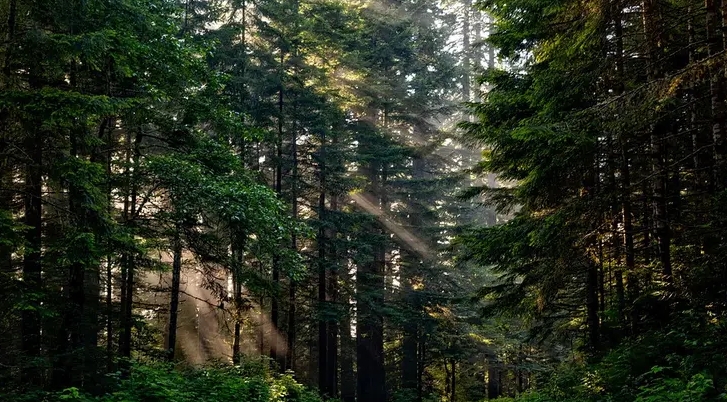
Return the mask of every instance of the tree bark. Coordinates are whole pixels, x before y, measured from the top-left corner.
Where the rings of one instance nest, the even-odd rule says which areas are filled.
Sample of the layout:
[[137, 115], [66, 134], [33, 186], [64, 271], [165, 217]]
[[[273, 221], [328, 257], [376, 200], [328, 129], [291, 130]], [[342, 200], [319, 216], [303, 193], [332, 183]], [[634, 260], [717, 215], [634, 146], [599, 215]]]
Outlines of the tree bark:
[[319, 227], [317, 239], [318, 255], [318, 304], [319, 308], [318, 327], [318, 362], [319, 390], [323, 396], [330, 396], [331, 390], [329, 381], [328, 335], [327, 300], [326, 295], [327, 291], [326, 252], [326, 244], [324, 223], [325, 221], [325, 204], [326, 200], [325, 187], [325, 179], [324, 166], [321, 166], [320, 177], [321, 191], [319, 197], [318, 213], [319, 221]]
[[170, 316], [168, 332], [168, 361], [172, 362], [175, 358], [177, 332], [179, 301], [182, 261], [182, 245], [180, 232], [181, 228], [180, 225], [176, 225], [173, 243], [173, 253], [172, 276], [171, 292], [170, 311]]
[[[121, 307], [121, 329], [119, 341], [119, 355], [127, 360], [122, 365], [122, 374], [128, 375], [132, 347], [133, 315], [133, 303], [136, 263], [136, 257], [133, 252], [126, 251], [123, 261]], [[127, 186], [127, 196], [124, 208], [124, 221], [129, 228], [135, 226], [138, 188], [137, 183], [137, 176], [139, 169], [141, 154], [141, 144], [143, 137], [143, 133], [140, 127], [132, 144], [130, 132], [127, 136], [128, 147], [127, 166], [133, 165], [133, 172], [126, 170]]]
[[[285, 356], [280, 351], [280, 347], [278, 339], [280, 324], [279, 307], [280, 267], [280, 263], [278, 255], [273, 257], [272, 265], [272, 278], [275, 291], [271, 299], [271, 329], [270, 358], [278, 364], [278, 369], [284, 371], [286, 367]], [[284, 92], [282, 81], [282, 71], [281, 74], [281, 82], [278, 93], [278, 134], [276, 146], [277, 157], [275, 175], [275, 190], [279, 197], [282, 193], [283, 150], [283, 136]], [[281, 51], [280, 62], [280, 68], [282, 69], [285, 54]]]
[[[384, 302], [385, 280], [384, 276], [386, 252], [384, 242], [384, 232], [378, 224], [372, 222], [369, 233], [376, 233], [379, 238], [374, 240], [372, 262], [358, 264], [357, 271], [357, 386], [358, 402], [378, 402], [386, 400], [383, 345], [383, 318], [379, 310]], [[382, 193], [383, 184], [386, 180], [385, 175], [379, 168], [372, 163], [367, 175], [371, 181], [373, 189], [379, 194], [381, 211], [386, 211], [386, 200]]]
[[[655, 120], [650, 127], [650, 135], [653, 179], [652, 186], [652, 196], [659, 260], [661, 267], [662, 280], [668, 297], [673, 290], [673, 281], [670, 249], [671, 243], [671, 231], [669, 219], [667, 215], [667, 198], [666, 183], [668, 175], [666, 163], [666, 143], [663, 124], [659, 116], [655, 116]], [[656, 80], [662, 76], [659, 66], [659, 56], [661, 48], [661, 24], [658, 18], [659, 14], [658, 1], [654, 0], [644, 0], [643, 7], [644, 33], [645, 31], [648, 65], [648, 77], [650, 81]], [[721, 124], [719, 127], [713, 126], [713, 130], [717, 128], [717, 134], [721, 135]]]
[[[234, 314], [235, 320], [233, 336], [233, 341], [232, 356], [233, 364], [240, 364], [242, 360], [241, 345], [241, 340], [242, 320], [241, 316], [244, 308], [243, 304], [242, 289], [242, 272], [244, 261], [244, 245], [241, 234], [233, 234], [233, 267], [232, 274], [233, 286]], [[262, 309], [262, 304], [260, 308]]]
[[463, 101], [468, 103], [471, 99], [471, 56], [472, 48], [470, 38], [470, 16], [472, 9], [471, 0], [463, 0], [463, 23], [462, 27], [463, 49], [463, 56], [462, 60], [463, 70], [462, 75]]
[[[353, 357], [356, 353], [356, 341], [351, 335], [351, 326], [350, 311], [346, 311], [339, 323], [340, 327], [341, 347], [340, 351], [341, 355], [341, 400], [344, 402], [356, 402], [356, 392], [357, 388], [356, 381], [356, 376], [354, 372], [354, 364]], [[361, 370], [360, 365], [358, 370]]]
[[25, 298], [29, 308], [24, 309], [21, 315], [22, 351], [27, 360], [23, 366], [22, 381], [27, 384], [40, 385], [41, 381], [40, 357], [41, 345], [41, 324], [40, 313], [43, 294], [41, 253], [42, 247], [42, 190], [43, 170], [42, 135], [38, 130], [27, 135], [24, 146], [29, 159], [26, 167], [24, 189], [24, 223], [28, 228], [25, 232], [26, 250], [23, 261], [23, 282], [25, 286]]
[[497, 362], [496, 356], [493, 354], [488, 355], [487, 370], [488, 379], [487, 386], [487, 394], [488, 400], [496, 399], [501, 396], [501, 388], [500, 377], [499, 375], [500, 371], [497, 366], [496, 368]]
[[586, 285], [587, 297], [586, 301], [587, 313], [587, 322], [589, 333], [589, 345], [593, 350], [597, 350], [599, 347], [600, 330], [599, 329], [600, 325], [598, 311], [599, 307], [598, 298], [598, 269], [596, 264], [589, 260], [587, 270], [587, 281]]

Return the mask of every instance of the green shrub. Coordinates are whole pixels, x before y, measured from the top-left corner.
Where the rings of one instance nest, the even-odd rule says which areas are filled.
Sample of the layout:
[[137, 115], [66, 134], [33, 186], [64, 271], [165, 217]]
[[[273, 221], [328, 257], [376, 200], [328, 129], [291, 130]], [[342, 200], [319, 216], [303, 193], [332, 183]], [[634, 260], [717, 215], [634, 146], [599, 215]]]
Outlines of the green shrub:
[[176, 367], [165, 364], [134, 365], [129, 378], [122, 379], [118, 373], [109, 376], [111, 387], [104, 395], [93, 396], [76, 388], [71, 388], [55, 393], [31, 392], [0, 394], [0, 400], [11, 402], [203, 402], [322, 402], [320, 397], [300, 384], [290, 375], [276, 375], [266, 369], [264, 363], [253, 363], [247, 362], [240, 366], [227, 366], [223, 365], [201, 368], [192, 368]]

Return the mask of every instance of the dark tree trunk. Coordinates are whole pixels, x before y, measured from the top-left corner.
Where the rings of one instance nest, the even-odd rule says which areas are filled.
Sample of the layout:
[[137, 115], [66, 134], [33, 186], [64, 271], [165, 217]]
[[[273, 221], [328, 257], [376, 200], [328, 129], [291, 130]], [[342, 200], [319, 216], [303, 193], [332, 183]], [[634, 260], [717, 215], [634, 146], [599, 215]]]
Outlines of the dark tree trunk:
[[[370, 233], [379, 235], [374, 240], [372, 261], [357, 265], [357, 348], [357, 388], [358, 402], [378, 402], [386, 400], [383, 345], [383, 317], [380, 310], [384, 302], [385, 280], [384, 276], [386, 250], [383, 230], [375, 223], [371, 223]], [[369, 177], [375, 190], [380, 193], [386, 180], [385, 175], [379, 180], [379, 170], [373, 165], [369, 170]], [[380, 206], [382, 210], [386, 210], [386, 200], [382, 195]]]
[[[244, 248], [241, 241], [237, 235], [233, 235], [233, 268], [232, 272], [233, 286], [234, 314], [235, 320], [233, 338], [233, 343], [232, 354], [233, 364], [240, 364], [242, 357], [241, 349], [242, 313], [245, 306], [243, 306], [242, 287], [242, 272], [244, 261]], [[262, 309], [262, 304], [260, 308]]]
[[[296, 367], [295, 362], [296, 322], [296, 284], [294, 278], [290, 277], [289, 281], [288, 308], [286, 368], [294, 371]], [[297, 223], [298, 217], [298, 144], [297, 146], [298, 137], [297, 128], [294, 119], [291, 141], [291, 151], [292, 167], [291, 194], [292, 216], [293, 221]], [[298, 251], [297, 237], [295, 231], [291, 235], [291, 248], [294, 252]], [[294, 117], [297, 113], [297, 103], [294, 103], [295, 106], [293, 111]], [[297, 13], [297, 2], [296, 4], [296, 15]]]
[[[133, 323], [133, 303], [136, 263], [136, 257], [133, 253], [127, 251], [123, 258], [121, 300], [121, 328], [119, 340], [119, 355], [127, 361], [124, 362], [122, 372], [127, 376], [129, 367], [129, 360], [131, 356]], [[133, 147], [133, 161], [131, 161], [132, 157], [132, 149], [127, 150], [127, 166], [133, 165], [133, 173], [127, 169], [126, 174], [127, 182], [126, 184], [128, 192], [124, 207], [124, 220], [127, 226], [133, 227], [136, 219], [137, 197], [138, 190], [137, 183], [137, 175], [139, 168], [141, 153], [141, 144], [143, 137], [140, 127], [132, 145], [130, 133], [127, 136], [129, 147]]]
[[451, 390], [450, 399], [449, 397], [450, 402], [455, 402], [456, 400], [457, 375], [457, 362], [456, 360], [452, 360], [451, 365]]
[[[354, 362], [353, 357], [355, 353], [356, 343], [351, 334], [351, 328], [350, 311], [346, 311], [340, 321], [341, 353], [341, 400], [344, 402], [355, 402], [356, 398], [356, 376], [354, 372]], [[359, 370], [361, 369], [359, 365]]]
[[[719, 174], [723, 163], [724, 155], [724, 129], [725, 117], [724, 94], [724, 73], [718, 68], [712, 67], [710, 73], [710, 93], [712, 125], [712, 137], [714, 149], [713, 153], [714, 167], [714, 176], [713, 181], [717, 186], [721, 186]], [[723, 34], [727, 34], [718, 32], [722, 29], [723, 20], [720, 17], [721, 10], [724, 6], [720, 7], [721, 0], [705, 0], [705, 6], [707, 14], [706, 21], [706, 26], [708, 55], [713, 56], [724, 50], [724, 43]]]
[[39, 131], [27, 137], [25, 143], [25, 152], [30, 158], [26, 167], [24, 195], [24, 223], [28, 228], [25, 232], [26, 251], [24, 255], [23, 266], [23, 279], [26, 303], [34, 308], [24, 309], [21, 315], [22, 351], [27, 360], [23, 366], [22, 381], [27, 384], [40, 385], [42, 380], [40, 367], [41, 335], [41, 325], [40, 312], [43, 289], [41, 276], [42, 222], [42, 136]]
[[[106, 268], [106, 293], [105, 298], [106, 320], [106, 370], [108, 373], [113, 372], [114, 356], [113, 339], [114, 341], [113, 302], [113, 261], [111, 247], [111, 240], [109, 239], [107, 243]], [[116, 145], [114, 140], [113, 127], [115, 121], [110, 117], [107, 121], [106, 137], [105, 144], [106, 148], [105, 157], [105, 164], [107, 208], [107, 215], [111, 216], [114, 205], [113, 196], [112, 167], [113, 151]]]
[[7, 86], [11, 84], [12, 76], [11, 72], [12, 68], [13, 51], [15, 48], [15, 43], [14, 45], [16, 31], [17, 19], [17, 0], [10, 0], [8, 12], [6, 39], [7, 46], [5, 50], [5, 57], [3, 65], [3, 73], [6, 81], [3, 85]]
[[326, 244], [324, 223], [325, 215], [325, 180], [324, 167], [321, 167], [321, 192], [319, 196], [318, 214], [319, 218], [319, 227], [317, 239], [318, 255], [318, 304], [319, 308], [318, 327], [318, 375], [319, 389], [322, 395], [326, 396], [330, 396], [331, 391], [329, 382], [328, 353], [328, 321], [326, 309], [328, 308], [326, 295], [327, 291], [326, 253]]
[[493, 355], [488, 355], [487, 370], [488, 377], [487, 386], [487, 396], [489, 400], [496, 399], [501, 396], [501, 392], [500, 371], [497, 365], [497, 358]]
[[177, 224], [173, 241], [173, 253], [172, 276], [171, 293], [170, 312], [170, 316], [168, 332], [168, 361], [174, 361], [175, 357], [178, 320], [179, 298], [181, 277], [182, 259], [182, 244], [180, 235], [181, 227]]
[[424, 385], [423, 381], [426, 364], [426, 337], [424, 333], [421, 333], [418, 337], [419, 340], [418, 349], [417, 380], [417, 401], [422, 401], [423, 397]]
[[443, 362], [445, 386], [444, 391], [446, 399], [447, 398], [449, 398], [451, 393], [451, 375], [447, 359]]
[[[327, 356], [328, 384], [329, 395], [333, 398], [338, 398], [338, 324], [337, 319], [330, 318], [328, 322]], [[335, 305], [337, 301], [337, 295], [338, 291], [337, 286], [337, 271], [334, 266], [330, 271], [328, 287], [328, 296], [331, 303]]]
[[401, 284], [403, 295], [404, 303], [408, 311], [403, 318], [403, 331], [402, 348], [401, 371], [401, 389], [414, 391], [418, 389], [418, 371], [419, 367], [418, 356], [419, 347], [418, 342], [418, 332], [419, 308], [416, 291], [414, 290], [412, 281], [415, 274], [415, 267], [418, 263], [418, 257], [409, 251], [403, 251], [402, 263], [400, 267]]
[[599, 307], [598, 298], [598, 269], [596, 264], [591, 261], [588, 261], [587, 274], [587, 281], [586, 285], [587, 295], [586, 305], [587, 309], [587, 321], [589, 336], [589, 344], [591, 348], [595, 350], [599, 348], [599, 338], [600, 336], [599, 323], [600, 325], [598, 311]]
[[[671, 231], [669, 219], [667, 212], [667, 192], [666, 185], [668, 174], [666, 163], [667, 159], [666, 140], [669, 134], [665, 133], [666, 128], [660, 116], [655, 116], [655, 121], [651, 124], [650, 133], [653, 178], [652, 185], [652, 198], [658, 251], [662, 280], [666, 288], [667, 298], [674, 291], [673, 284], [671, 256], [670, 250], [671, 242]], [[646, 39], [646, 46], [648, 58], [648, 78], [653, 81], [662, 77], [660, 66], [660, 55], [662, 43], [661, 37], [662, 33], [659, 18], [659, 3], [655, 0], [645, 0], [643, 10], [644, 31]], [[715, 143], [721, 136], [721, 124], [716, 124], [713, 128]], [[722, 40], [718, 40], [718, 46]]]
[[[418, 337], [421, 305], [420, 307], [414, 281], [417, 274], [420, 258], [413, 250], [403, 250], [402, 255], [402, 262], [400, 266], [400, 280], [404, 302], [410, 312], [405, 315], [403, 325], [402, 355], [401, 366], [401, 381], [403, 389], [416, 390], [418, 385]], [[416, 230], [423, 228], [422, 210], [426, 207], [417, 202], [415, 194], [409, 194], [409, 208], [410, 224]], [[412, 165], [412, 179], [419, 180], [424, 179], [425, 171], [424, 161], [420, 158], [414, 158]]]
[[[279, 370], [284, 371], [286, 367], [285, 357], [280, 350], [280, 345], [278, 340], [280, 335], [280, 316], [279, 309], [280, 287], [280, 261], [278, 256], [274, 256], [272, 263], [272, 278], [275, 291], [271, 299], [271, 328], [270, 357], [277, 365]], [[278, 93], [278, 129], [276, 145], [275, 180], [275, 190], [279, 197], [282, 195], [283, 150], [284, 104], [284, 92], [281, 75], [281, 82]], [[280, 58], [281, 68], [284, 61], [284, 54], [281, 52]]]

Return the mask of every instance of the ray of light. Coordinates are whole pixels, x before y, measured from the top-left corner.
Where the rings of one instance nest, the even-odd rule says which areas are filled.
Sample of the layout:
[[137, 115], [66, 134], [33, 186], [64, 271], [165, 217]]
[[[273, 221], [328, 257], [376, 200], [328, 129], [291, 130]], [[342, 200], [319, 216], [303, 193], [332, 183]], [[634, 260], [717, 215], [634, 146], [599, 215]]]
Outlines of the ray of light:
[[369, 200], [362, 194], [357, 193], [348, 195], [353, 201], [367, 212], [375, 216], [379, 222], [383, 225], [412, 251], [417, 254], [420, 258], [427, 260], [431, 259], [432, 255], [426, 243], [410, 231], [386, 216], [385, 212], [379, 207]]

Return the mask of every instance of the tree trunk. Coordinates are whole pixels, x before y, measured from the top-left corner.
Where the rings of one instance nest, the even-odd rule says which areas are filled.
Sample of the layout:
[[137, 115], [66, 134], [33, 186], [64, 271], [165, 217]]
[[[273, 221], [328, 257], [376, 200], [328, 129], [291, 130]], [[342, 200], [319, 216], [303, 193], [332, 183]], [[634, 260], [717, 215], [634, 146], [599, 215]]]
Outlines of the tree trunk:
[[242, 292], [242, 272], [244, 261], [244, 248], [241, 234], [233, 234], [233, 271], [233, 286], [234, 314], [235, 320], [233, 338], [232, 359], [234, 364], [241, 364], [242, 355], [241, 350], [242, 311], [244, 310]]
[[454, 402], [456, 401], [457, 373], [457, 361], [453, 359], [451, 363], [452, 367], [451, 368], [451, 392], [450, 399], [449, 397], [450, 402]]
[[5, 88], [11, 85], [12, 75], [12, 68], [13, 50], [16, 49], [15, 39], [17, 20], [17, 0], [10, 0], [8, 8], [8, 12], [6, 40], [5, 58], [3, 64], [3, 74], [5, 77], [5, 81], [1, 87]]
[[[284, 371], [286, 362], [283, 355], [280, 351], [279, 339], [280, 331], [279, 301], [280, 295], [280, 263], [278, 255], [273, 257], [272, 266], [272, 278], [275, 291], [271, 299], [271, 329], [270, 358], [278, 364], [278, 369]], [[275, 190], [280, 198], [282, 191], [283, 151], [283, 130], [284, 98], [284, 92], [281, 72], [281, 82], [278, 93], [278, 133], [276, 147], [277, 159], [276, 157], [275, 184]], [[284, 61], [284, 54], [281, 52], [280, 60], [281, 68]]]
[[[419, 303], [417, 292], [414, 287], [414, 282], [421, 259], [413, 250], [403, 250], [400, 268], [400, 283], [405, 306], [411, 311], [404, 317], [403, 330], [401, 369], [402, 376], [401, 380], [403, 389], [415, 390], [417, 386], [418, 356], [418, 328], [421, 307]], [[410, 225], [415, 230], [421, 230], [423, 225], [422, 212], [425, 206], [416, 201], [416, 194], [409, 194], [409, 207]], [[412, 180], [423, 180], [425, 173], [425, 165], [421, 157], [415, 157], [412, 162]]]
[[417, 382], [417, 401], [420, 402], [422, 401], [423, 397], [424, 386], [423, 379], [426, 366], [426, 336], [423, 332], [418, 336], [419, 342], [418, 347]]
[[599, 339], [600, 333], [599, 326], [600, 325], [598, 311], [599, 307], [598, 298], [598, 269], [596, 264], [589, 260], [587, 270], [587, 281], [586, 285], [587, 297], [586, 301], [587, 313], [587, 322], [589, 333], [589, 345], [593, 350], [597, 350], [599, 347]]
[[[716, 186], [721, 186], [720, 174], [722, 167], [724, 156], [724, 129], [725, 117], [724, 94], [724, 73], [718, 68], [712, 67], [710, 70], [710, 91], [712, 126], [713, 156], [714, 164], [713, 175], [714, 173], [713, 182]], [[708, 55], [713, 56], [724, 50], [724, 42], [723, 35], [727, 35], [727, 32], [720, 33], [723, 23], [720, 12], [723, 11], [725, 6], [720, 7], [720, 0], [705, 0], [706, 15], [706, 27]]]
[[[122, 372], [127, 376], [129, 368], [129, 360], [131, 356], [131, 348], [133, 325], [133, 301], [136, 265], [136, 258], [133, 253], [127, 251], [123, 258], [121, 308], [121, 331], [119, 341], [119, 355], [127, 360], [124, 362]], [[137, 198], [138, 189], [137, 184], [137, 176], [139, 168], [141, 153], [141, 143], [143, 138], [143, 134], [140, 127], [132, 144], [130, 132], [127, 136], [128, 149], [127, 160], [127, 166], [133, 165], [133, 172], [130, 172], [128, 167], [125, 173], [127, 181], [126, 185], [128, 194], [124, 206], [124, 220], [127, 226], [132, 227], [136, 218]], [[132, 159], [132, 146], [133, 148], [133, 162]]]
[[[357, 265], [357, 283], [357, 387], [358, 402], [378, 402], [386, 400], [383, 345], [383, 317], [379, 310], [383, 305], [384, 301], [385, 281], [384, 274], [386, 249], [384, 243], [384, 230], [376, 223], [372, 222], [369, 233], [376, 233], [379, 237], [374, 240], [373, 251], [373, 261]], [[382, 193], [383, 184], [386, 180], [384, 173], [379, 180], [379, 169], [375, 166], [371, 166], [368, 173], [373, 189], [380, 194], [380, 208], [386, 212], [386, 200]]]
[[[356, 342], [351, 335], [351, 328], [350, 311], [346, 311], [339, 323], [340, 327], [341, 346], [340, 350], [341, 356], [341, 400], [344, 402], [356, 402], [356, 376], [354, 372], [354, 364], [353, 357], [355, 354]], [[359, 370], [361, 369], [359, 365]]]
[[[327, 356], [328, 384], [329, 395], [333, 398], [338, 398], [338, 325], [337, 318], [331, 318], [328, 322]], [[330, 303], [336, 305], [338, 292], [337, 285], [337, 270], [334, 266], [330, 271], [328, 283], [328, 296]], [[330, 254], [335, 255], [335, 253]]]
[[[671, 296], [673, 289], [672, 267], [670, 250], [671, 242], [671, 231], [667, 209], [667, 198], [666, 183], [668, 175], [666, 163], [666, 142], [663, 124], [659, 116], [655, 116], [655, 120], [650, 126], [650, 135], [653, 179], [652, 186], [652, 196], [658, 251], [662, 277], [666, 289], [667, 297]], [[657, 0], [645, 0], [643, 10], [644, 28], [648, 60], [648, 77], [650, 81], [661, 78], [662, 74], [659, 67], [660, 62], [659, 57], [662, 41], [660, 40], [661, 32]], [[721, 125], [715, 125], [712, 132], [721, 137]]]
[[471, 99], [471, 56], [472, 48], [470, 38], [470, 15], [472, 11], [472, 7], [471, 0], [463, 0], [463, 23], [462, 27], [463, 49], [463, 53], [462, 64], [463, 68], [462, 77], [463, 99], [464, 102], [469, 102]]
[[451, 394], [451, 375], [447, 360], [446, 359], [443, 363], [445, 384], [444, 393], [446, 398], [449, 398]]
[[24, 190], [24, 223], [28, 228], [25, 232], [25, 242], [26, 250], [23, 261], [23, 282], [25, 286], [25, 297], [27, 305], [31, 307], [23, 310], [21, 315], [22, 351], [27, 360], [23, 365], [22, 380], [25, 384], [41, 385], [40, 353], [41, 349], [41, 324], [40, 313], [43, 296], [43, 288], [41, 276], [42, 267], [41, 262], [42, 238], [42, 176], [43, 172], [42, 147], [42, 134], [37, 131], [27, 137], [25, 143], [25, 152], [30, 158], [26, 167]]
[[328, 337], [327, 298], [326, 300], [327, 287], [326, 278], [327, 280], [326, 264], [325, 260], [326, 256], [326, 244], [324, 223], [325, 215], [325, 179], [324, 166], [322, 166], [320, 174], [321, 188], [318, 207], [319, 227], [317, 239], [318, 255], [318, 304], [319, 308], [318, 315], [318, 367], [319, 391], [324, 396], [330, 396], [329, 370], [328, 347]]
[[[294, 278], [290, 276], [289, 281], [288, 310], [286, 368], [295, 371], [295, 353], [296, 331], [296, 284]], [[291, 142], [292, 175], [291, 188], [292, 221], [297, 222], [298, 218], [298, 156], [298, 136], [296, 124], [296, 120], [294, 118], [293, 123]], [[298, 251], [297, 237], [295, 231], [291, 235], [291, 248], [294, 252]], [[294, 104], [293, 116], [297, 116], [297, 101]], [[296, 15], [297, 13], [297, 2], [296, 4]]]
[[499, 374], [500, 370], [496, 367], [497, 363], [496, 357], [493, 355], [489, 355], [487, 365], [488, 380], [487, 385], [487, 396], [489, 400], [496, 399], [501, 396], [501, 386]]
[[173, 253], [172, 276], [171, 293], [170, 312], [170, 316], [168, 332], [168, 361], [172, 362], [175, 358], [177, 331], [180, 285], [181, 279], [182, 257], [182, 244], [180, 234], [181, 229], [180, 225], [176, 225], [173, 243]]

